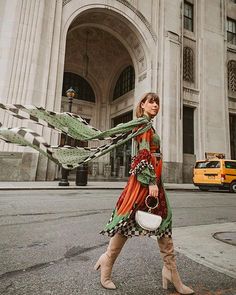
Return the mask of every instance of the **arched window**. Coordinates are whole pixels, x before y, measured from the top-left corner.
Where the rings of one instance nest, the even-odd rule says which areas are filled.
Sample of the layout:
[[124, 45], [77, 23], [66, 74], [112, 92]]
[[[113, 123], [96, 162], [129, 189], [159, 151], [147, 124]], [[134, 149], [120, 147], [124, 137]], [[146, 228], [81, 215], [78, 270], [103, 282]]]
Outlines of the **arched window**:
[[236, 61], [234, 60], [230, 60], [228, 63], [228, 90], [232, 92], [236, 93]]
[[133, 89], [134, 89], [135, 85], [135, 74], [133, 66], [129, 66], [125, 68], [120, 75], [116, 83], [116, 84], [113, 95], [113, 100], [123, 95]]
[[188, 82], [194, 82], [194, 55], [193, 50], [189, 47], [184, 47], [183, 56], [183, 79]]
[[62, 95], [65, 96], [66, 96], [66, 92], [71, 86], [78, 94], [78, 99], [87, 101], [91, 102], [95, 102], [95, 95], [93, 90], [89, 83], [82, 77], [76, 74], [69, 72], [64, 72], [63, 85]]

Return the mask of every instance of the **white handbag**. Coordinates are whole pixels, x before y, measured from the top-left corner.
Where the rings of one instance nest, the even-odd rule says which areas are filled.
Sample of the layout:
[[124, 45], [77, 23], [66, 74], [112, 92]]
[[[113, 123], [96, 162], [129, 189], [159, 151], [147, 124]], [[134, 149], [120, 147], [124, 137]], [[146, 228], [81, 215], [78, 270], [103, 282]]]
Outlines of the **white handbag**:
[[154, 214], [151, 213], [151, 210], [156, 208], [158, 205], [158, 200], [156, 197], [155, 200], [156, 204], [151, 206], [149, 203], [150, 198], [155, 198], [148, 195], [145, 200], [145, 203], [148, 208], [149, 208], [148, 212], [140, 210], [137, 210], [135, 214], [135, 220], [138, 224], [138, 225], [144, 229], [149, 231], [153, 231], [157, 230], [160, 225], [162, 221], [162, 217], [158, 215]]

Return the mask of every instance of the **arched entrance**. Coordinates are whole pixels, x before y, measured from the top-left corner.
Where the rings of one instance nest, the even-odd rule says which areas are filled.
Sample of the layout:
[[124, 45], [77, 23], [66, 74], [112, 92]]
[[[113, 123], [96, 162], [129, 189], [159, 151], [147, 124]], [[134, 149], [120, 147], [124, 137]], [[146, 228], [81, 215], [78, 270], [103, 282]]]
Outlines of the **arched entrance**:
[[[83, 6], [81, 1], [75, 1], [71, 0], [64, 6], [63, 17], [64, 24], [62, 38], [61, 36], [60, 56], [64, 57], [63, 63], [59, 63], [58, 86], [62, 86], [63, 77], [64, 73], [70, 73], [83, 78], [91, 87], [95, 95], [95, 101], [87, 100], [80, 97], [80, 85], [69, 85], [78, 88], [78, 99], [74, 102], [72, 110], [80, 115], [84, 118], [90, 121], [91, 125], [103, 130], [122, 122], [132, 119], [134, 105], [139, 98], [144, 92], [156, 89], [156, 80], [152, 78], [156, 76], [151, 65], [154, 62], [149, 51], [150, 46], [155, 46], [155, 41], [146, 24], [132, 11], [119, 2], [116, 3], [116, 7], [109, 6], [105, 4], [94, 4], [94, 1], [85, 1], [89, 5]], [[131, 158], [130, 154], [131, 146], [126, 147], [128, 153], [118, 150], [118, 162], [115, 154], [105, 156], [92, 166], [90, 172], [93, 176], [100, 175], [109, 175], [118, 176], [122, 177], [128, 174], [128, 162]], [[64, 110], [66, 109], [65, 98], [62, 98], [61, 104]]]

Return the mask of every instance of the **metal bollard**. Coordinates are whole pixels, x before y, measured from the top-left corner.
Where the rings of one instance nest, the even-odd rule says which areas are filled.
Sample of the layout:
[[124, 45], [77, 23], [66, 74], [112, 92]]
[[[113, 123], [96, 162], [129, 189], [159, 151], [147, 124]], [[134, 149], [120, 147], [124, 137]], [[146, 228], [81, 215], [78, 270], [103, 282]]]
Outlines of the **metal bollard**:
[[76, 173], [76, 185], [79, 186], [85, 186], [87, 185], [88, 175], [88, 168], [87, 164], [84, 164], [82, 165], [78, 167], [77, 166]]

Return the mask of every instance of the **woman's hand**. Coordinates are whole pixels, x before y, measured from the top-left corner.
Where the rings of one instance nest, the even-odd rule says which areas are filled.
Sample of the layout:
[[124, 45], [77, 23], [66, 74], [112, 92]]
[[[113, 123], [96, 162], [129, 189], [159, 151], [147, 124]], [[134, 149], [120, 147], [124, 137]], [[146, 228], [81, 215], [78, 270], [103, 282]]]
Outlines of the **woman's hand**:
[[155, 185], [151, 184], [150, 186], [149, 184], [149, 195], [154, 197], [158, 197], [158, 194], [159, 190], [157, 185]]

